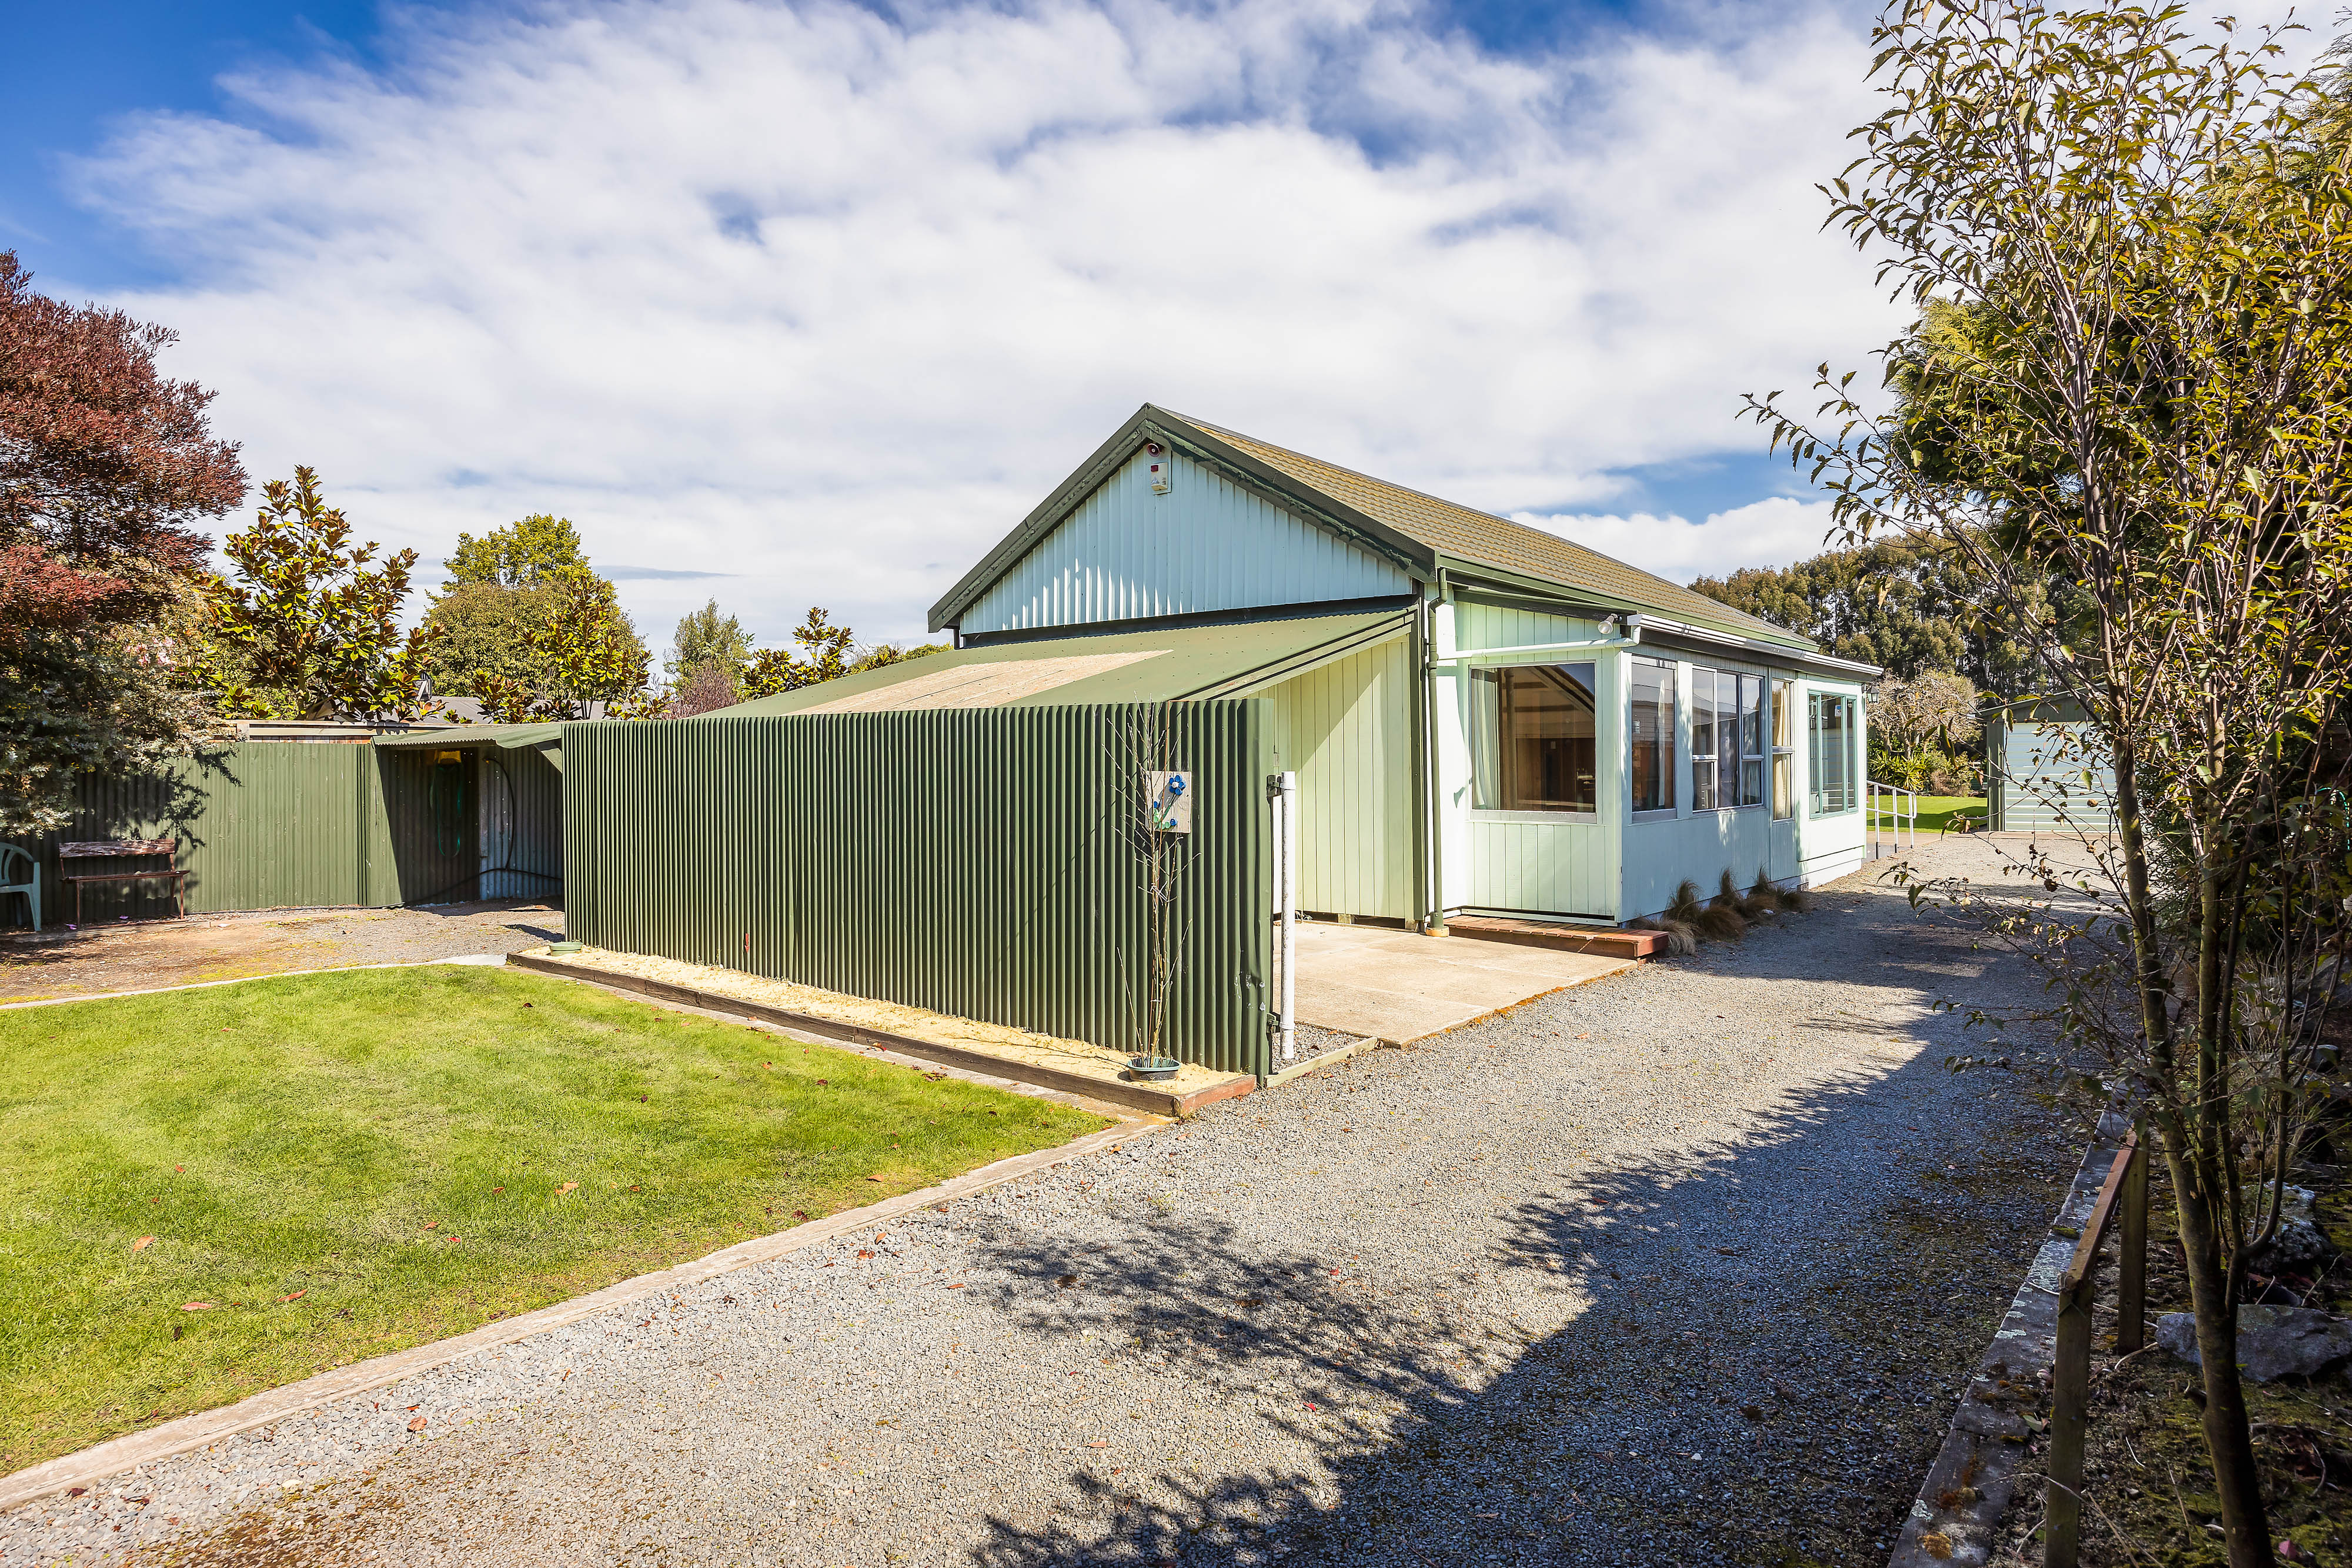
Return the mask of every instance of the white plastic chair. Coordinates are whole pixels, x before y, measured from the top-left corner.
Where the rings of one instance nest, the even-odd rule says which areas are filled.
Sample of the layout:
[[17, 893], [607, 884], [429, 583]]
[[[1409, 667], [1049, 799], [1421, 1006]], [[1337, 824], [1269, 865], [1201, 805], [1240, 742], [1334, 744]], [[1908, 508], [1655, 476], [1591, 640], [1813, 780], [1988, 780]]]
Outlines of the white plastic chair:
[[24, 894], [27, 903], [33, 929], [37, 934], [42, 929], [38, 862], [29, 852], [14, 845], [0, 843], [0, 910], [5, 910], [5, 896], [13, 892]]

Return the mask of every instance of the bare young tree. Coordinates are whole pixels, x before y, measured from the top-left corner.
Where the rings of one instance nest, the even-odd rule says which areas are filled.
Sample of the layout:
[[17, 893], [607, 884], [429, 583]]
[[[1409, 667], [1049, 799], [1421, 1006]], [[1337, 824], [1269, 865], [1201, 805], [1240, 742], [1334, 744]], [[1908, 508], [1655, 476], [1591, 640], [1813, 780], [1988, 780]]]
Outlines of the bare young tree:
[[2069, 1040], [2105, 1054], [2158, 1144], [2170, 1173], [2203, 1362], [2204, 1424], [2232, 1568], [2273, 1560], [2234, 1352], [2237, 1301], [2248, 1250], [2270, 1231], [2315, 1077], [2316, 1032], [2334, 991], [2344, 894], [2344, 797], [2329, 794], [2352, 661], [2352, 541], [2343, 471], [2352, 419], [2352, 187], [2322, 79], [2289, 69], [2274, 37], [2108, 0], [2065, 11], [2018, 0], [1898, 0], [1875, 32], [1885, 112], [1857, 132], [1862, 155], [1825, 189], [1840, 225], [1921, 312], [1921, 327], [1886, 351], [1897, 403], [1884, 411], [1823, 365], [1811, 420], [1751, 398], [1753, 412], [1831, 493], [1850, 538], [1894, 534], [1956, 551], [2048, 674], [2046, 695], [2072, 698], [2088, 717], [2087, 746], [2113, 768], [2112, 800], [2076, 816], [2077, 865], [2036, 852], [2034, 890], [2075, 900], [2007, 909], [2001, 929], [2052, 968]]

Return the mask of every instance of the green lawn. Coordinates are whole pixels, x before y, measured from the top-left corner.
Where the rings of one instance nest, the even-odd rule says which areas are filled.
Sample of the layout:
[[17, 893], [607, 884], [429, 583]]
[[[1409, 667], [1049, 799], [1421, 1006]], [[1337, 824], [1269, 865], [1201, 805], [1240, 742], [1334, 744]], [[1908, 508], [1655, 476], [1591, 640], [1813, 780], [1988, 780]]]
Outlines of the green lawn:
[[1917, 830], [1922, 833], [1945, 831], [1955, 815], [1968, 815], [1976, 830], [1981, 831], [1984, 826], [1988, 802], [1984, 798], [1923, 796], [1918, 799]]
[[293, 977], [172, 994], [0, 1012], [0, 1474], [163, 1418], [220, 1405], [336, 1365], [434, 1340], [794, 1223], [927, 1185], [999, 1158], [1061, 1143], [1107, 1124], [1097, 1116], [751, 1029], [667, 1011], [572, 983], [510, 970], [441, 967]]

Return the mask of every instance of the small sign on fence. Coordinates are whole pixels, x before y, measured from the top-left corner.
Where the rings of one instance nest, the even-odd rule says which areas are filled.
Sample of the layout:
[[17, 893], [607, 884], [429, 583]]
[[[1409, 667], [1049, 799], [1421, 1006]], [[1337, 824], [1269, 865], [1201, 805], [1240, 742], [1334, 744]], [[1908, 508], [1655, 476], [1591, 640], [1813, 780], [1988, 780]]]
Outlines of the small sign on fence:
[[1152, 831], [1188, 834], [1192, 830], [1193, 789], [1192, 771], [1146, 771], [1144, 775], [1148, 824]]

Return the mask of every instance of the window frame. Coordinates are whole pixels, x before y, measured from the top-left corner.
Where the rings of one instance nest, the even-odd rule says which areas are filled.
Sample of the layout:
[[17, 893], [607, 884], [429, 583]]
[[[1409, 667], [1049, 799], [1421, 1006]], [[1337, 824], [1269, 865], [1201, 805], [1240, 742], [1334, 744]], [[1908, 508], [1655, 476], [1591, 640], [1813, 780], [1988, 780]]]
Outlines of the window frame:
[[[1601, 749], [1600, 672], [1597, 661], [1524, 660], [1480, 664], [1468, 667], [1469, 724], [1465, 727], [1471, 764], [1471, 814], [1478, 821], [1544, 822], [1587, 822], [1598, 821], [1600, 811]], [[1589, 804], [1557, 806], [1493, 806], [1478, 804], [1482, 798], [1503, 799], [1509, 768], [1509, 737], [1505, 732], [1507, 712], [1505, 698], [1510, 671], [1564, 671], [1567, 680], [1580, 687], [1590, 702], [1592, 723], [1592, 797]], [[1491, 735], [1487, 735], [1481, 681], [1492, 684], [1496, 704]], [[1483, 768], [1487, 751], [1492, 751], [1492, 778], [1487, 777]]]
[[[1860, 810], [1860, 791], [1856, 749], [1859, 702], [1855, 696], [1840, 693], [1816, 691], [1809, 693], [1808, 717], [1809, 754], [1811, 766], [1808, 789], [1809, 816], [1815, 818], [1833, 817]], [[1843, 799], [1832, 805], [1827, 785], [1830, 781], [1829, 759], [1834, 754], [1838, 764], [1835, 786]], [[1837, 715], [1838, 727], [1834, 733], [1822, 721], [1831, 711]], [[1834, 746], [1830, 741], [1832, 732], [1837, 736]]]
[[1722, 741], [1717, 690], [1722, 673], [1710, 666], [1691, 665], [1690, 669], [1689, 695], [1691, 743], [1689, 763], [1693, 786], [1692, 809], [1694, 812], [1722, 810], [1719, 761]]
[[1795, 681], [1784, 676], [1770, 679], [1769, 801], [1774, 821], [1792, 821], [1796, 813], [1796, 793], [1794, 789], [1795, 725]]
[[[1680, 755], [1679, 748], [1680, 664], [1674, 660], [1642, 654], [1628, 654], [1625, 668], [1625, 709], [1628, 716], [1627, 798], [1631, 820], [1652, 821], [1678, 815]], [[1660, 733], [1653, 743], [1652, 766], [1645, 779], [1641, 766], [1639, 672], [1644, 670], [1658, 672], [1660, 698], [1650, 716]], [[1643, 805], [1642, 791], [1646, 784], [1657, 784], [1663, 798], [1651, 804]]]

